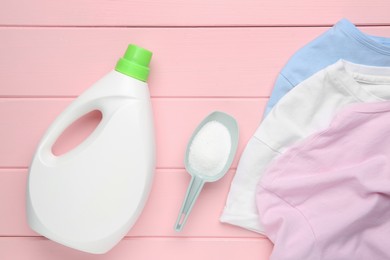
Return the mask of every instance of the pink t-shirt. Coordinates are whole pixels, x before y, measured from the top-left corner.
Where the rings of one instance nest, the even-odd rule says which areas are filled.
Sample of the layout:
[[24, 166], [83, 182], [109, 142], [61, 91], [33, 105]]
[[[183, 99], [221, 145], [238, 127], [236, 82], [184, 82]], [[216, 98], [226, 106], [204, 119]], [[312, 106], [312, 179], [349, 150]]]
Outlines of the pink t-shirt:
[[390, 101], [375, 103], [363, 103], [350, 105], [334, 118], [329, 128], [302, 141], [278, 157], [267, 169], [265, 176], [258, 185], [256, 199], [260, 217], [266, 233], [275, 245], [270, 259], [281, 260], [350, 260], [375, 260], [390, 259]]

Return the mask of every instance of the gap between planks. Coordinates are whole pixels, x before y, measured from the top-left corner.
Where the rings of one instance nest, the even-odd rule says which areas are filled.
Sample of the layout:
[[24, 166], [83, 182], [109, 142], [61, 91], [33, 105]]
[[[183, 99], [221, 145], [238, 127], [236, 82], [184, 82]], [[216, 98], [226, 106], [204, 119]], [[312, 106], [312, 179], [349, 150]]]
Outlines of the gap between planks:
[[[140, 240], [140, 239], [147, 240], [168, 240], [187, 239], [191, 240], [210, 241], [227, 241], [238, 240], [251, 241], [268, 240], [268, 238], [264, 235], [259, 234], [259, 236], [257, 237], [244, 237], [214, 236], [207, 236], [209, 237], [203, 236], [127, 236], [127, 235], [121, 239], [124, 240], [131, 240], [135, 239]], [[36, 235], [37, 236], [29, 235], [24, 236], [20, 235], [14, 235], [10, 236], [6, 235], [1, 235], [0, 238], [28, 238], [45, 239], [50, 240], [46, 238], [47, 237]]]
[[[268, 96], [239, 96], [235, 97], [229, 96], [151, 96], [151, 99], [231, 99], [237, 100], [242, 99], [267, 99], [270, 97]], [[41, 95], [42, 96], [24, 95], [0, 95], [0, 99], [32, 99], [30, 100], [37, 99], [74, 99], [78, 97], [78, 95], [70, 95], [68, 96], [64, 95], [60, 96], [50, 95], [45, 96]]]
[[[308, 28], [315, 27], [324, 28], [333, 26], [335, 24], [312, 24], [308, 25], [296, 24], [269, 25], [233, 25], [202, 25], [198, 26], [194, 25], [183, 25], [181, 26], [163, 25], [148, 26], [146, 25], [131, 26], [125, 25], [30, 25], [24, 24], [26, 25], [0, 25], [0, 29], [3, 28], [40, 28], [87, 28], [91, 29], [96, 28], [105, 28], [110, 29], [114, 28], [123, 29], [135, 28], [146, 29], [166, 29], [173, 28], [171, 29], [179, 28], [177, 29], [188, 28], [198, 29], [219, 28], [281, 28]], [[382, 27], [390, 26], [390, 23], [373, 23], [369, 24], [361, 23], [355, 23], [356, 26], [363, 27]]]
[[[155, 170], [167, 172], [168, 171], [183, 171], [187, 170], [185, 168], [177, 167], [156, 167]], [[13, 166], [0, 166], [0, 171], [5, 170], [27, 170], [30, 168], [26, 166], [19, 166], [21, 167]], [[228, 171], [234, 171], [238, 168], [235, 167], [232, 167], [231, 169], [230, 167]]]

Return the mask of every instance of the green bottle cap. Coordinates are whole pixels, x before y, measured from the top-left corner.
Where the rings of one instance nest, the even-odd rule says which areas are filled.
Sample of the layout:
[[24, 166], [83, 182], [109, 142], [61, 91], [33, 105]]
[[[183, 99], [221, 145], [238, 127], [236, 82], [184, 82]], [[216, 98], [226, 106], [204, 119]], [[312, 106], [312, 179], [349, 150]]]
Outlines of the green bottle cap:
[[149, 64], [151, 60], [152, 54], [149, 50], [144, 49], [136, 45], [130, 44], [127, 49], [123, 57], [119, 59], [116, 65], [115, 70], [119, 72], [129, 76], [145, 82], [147, 81], [149, 73]]

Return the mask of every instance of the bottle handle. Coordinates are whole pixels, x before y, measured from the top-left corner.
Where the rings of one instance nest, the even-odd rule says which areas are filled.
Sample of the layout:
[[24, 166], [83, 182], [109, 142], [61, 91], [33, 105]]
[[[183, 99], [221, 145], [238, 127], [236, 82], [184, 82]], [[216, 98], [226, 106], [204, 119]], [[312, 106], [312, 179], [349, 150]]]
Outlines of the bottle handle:
[[58, 116], [50, 126], [46, 132], [40, 144], [37, 152], [41, 154], [41, 159], [48, 158], [53, 158], [57, 157], [52, 153], [52, 147], [56, 141], [65, 130], [73, 123], [78, 119], [90, 112], [97, 110], [102, 112], [102, 123], [104, 119], [104, 111], [103, 106], [99, 104], [98, 100], [91, 100], [87, 101], [80, 99], [76, 99]]
[[202, 179], [196, 176], [192, 176], [190, 183], [187, 189], [186, 195], [179, 213], [175, 226], [175, 231], [180, 232], [184, 226], [191, 211], [195, 202], [199, 195], [204, 185], [205, 181]]

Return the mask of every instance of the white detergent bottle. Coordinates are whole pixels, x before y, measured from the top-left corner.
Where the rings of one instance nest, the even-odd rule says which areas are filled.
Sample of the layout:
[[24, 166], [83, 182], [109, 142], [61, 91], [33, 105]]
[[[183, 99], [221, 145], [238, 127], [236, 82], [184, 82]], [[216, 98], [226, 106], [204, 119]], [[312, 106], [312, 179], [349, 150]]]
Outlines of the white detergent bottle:
[[[139, 216], [146, 202], [151, 186], [155, 168], [155, 145], [153, 121], [149, 90], [146, 82], [149, 72], [148, 66], [152, 56], [152, 52], [130, 44], [124, 56], [119, 60], [115, 69], [102, 78], [70, 104], [50, 126], [39, 144], [29, 170], [27, 189], [27, 216], [30, 227], [41, 235], [66, 246], [83, 251], [98, 254], [105, 253], [117, 244], [128, 232]], [[93, 132], [80, 145], [60, 156], [53, 155], [52, 146], [67, 127], [84, 115], [95, 110], [102, 112], [102, 119]]]

